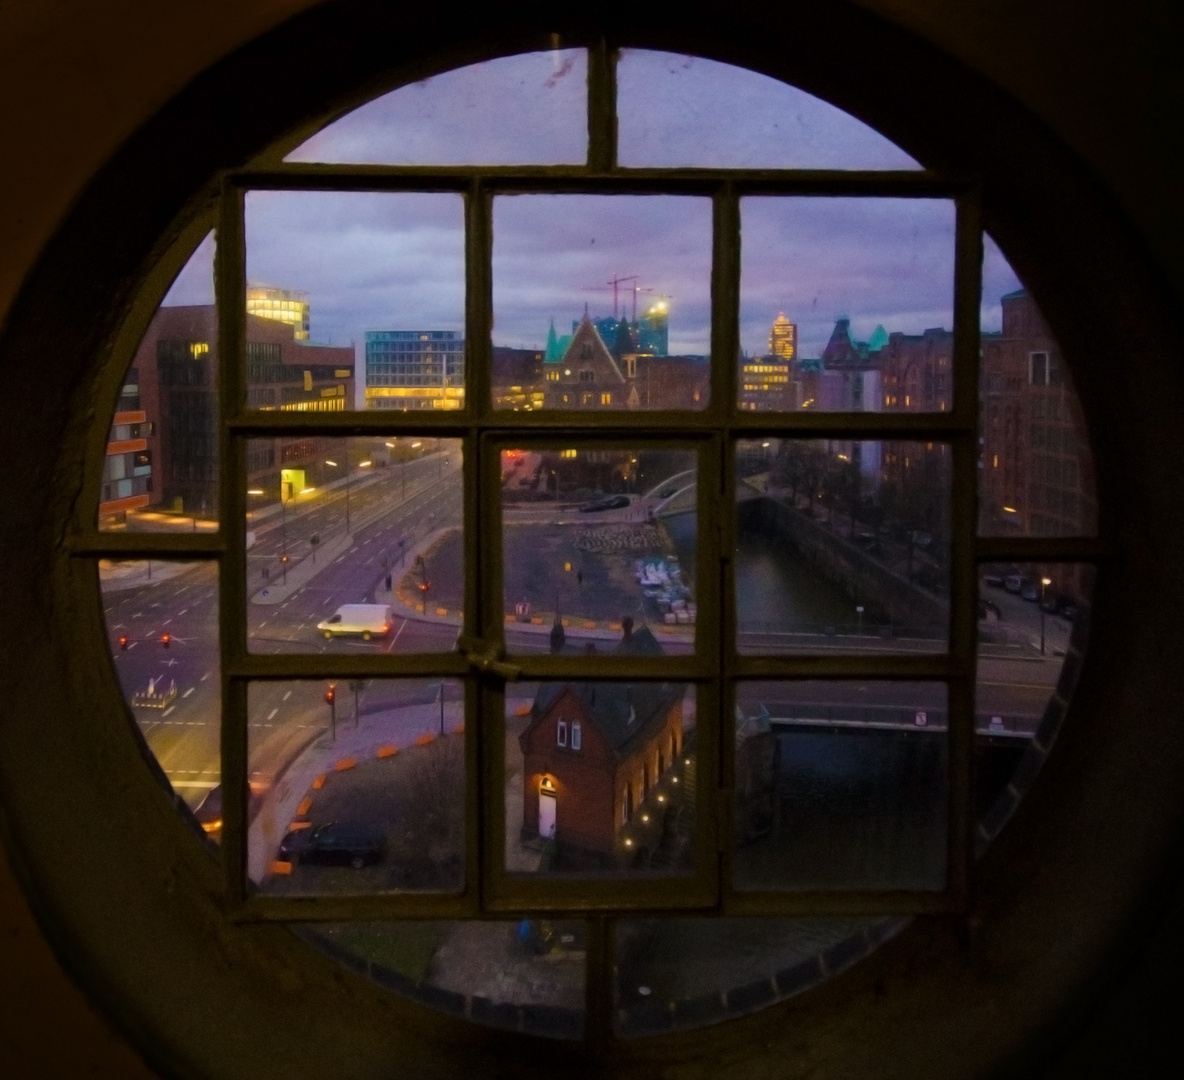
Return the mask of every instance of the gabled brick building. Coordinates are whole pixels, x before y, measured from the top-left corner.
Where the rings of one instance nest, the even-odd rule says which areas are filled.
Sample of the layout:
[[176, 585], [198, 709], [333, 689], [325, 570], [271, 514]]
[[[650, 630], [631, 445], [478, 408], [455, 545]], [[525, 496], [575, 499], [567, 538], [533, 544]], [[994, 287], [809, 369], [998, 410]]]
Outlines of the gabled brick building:
[[[523, 838], [547, 837], [569, 847], [602, 854], [614, 853], [621, 832], [648, 793], [672, 765], [683, 744], [683, 688], [666, 683], [574, 682], [541, 684], [533, 704], [529, 724], [518, 738], [524, 757], [523, 782]], [[647, 627], [633, 632], [631, 619], [625, 619], [623, 638], [614, 651], [617, 656], [661, 656], [663, 650]]]

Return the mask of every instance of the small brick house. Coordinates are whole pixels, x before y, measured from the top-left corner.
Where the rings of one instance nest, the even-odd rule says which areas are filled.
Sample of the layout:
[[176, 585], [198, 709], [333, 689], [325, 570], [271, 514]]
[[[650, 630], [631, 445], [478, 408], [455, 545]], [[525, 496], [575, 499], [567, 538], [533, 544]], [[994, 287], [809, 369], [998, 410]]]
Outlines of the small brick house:
[[[575, 849], [607, 854], [614, 853], [620, 833], [648, 793], [672, 765], [683, 746], [683, 688], [668, 683], [572, 682], [541, 684], [532, 707], [530, 721], [518, 739], [524, 756], [523, 785], [523, 839], [546, 836]], [[660, 656], [664, 651], [647, 627], [634, 632], [631, 619], [625, 619], [624, 636], [613, 654], [627, 656]]]

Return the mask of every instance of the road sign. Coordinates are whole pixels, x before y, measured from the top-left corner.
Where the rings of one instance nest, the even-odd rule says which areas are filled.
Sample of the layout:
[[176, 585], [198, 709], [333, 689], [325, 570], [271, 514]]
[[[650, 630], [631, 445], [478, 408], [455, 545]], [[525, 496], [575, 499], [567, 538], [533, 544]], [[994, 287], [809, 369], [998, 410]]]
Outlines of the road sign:
[[928, 720], [926, 711], [922, 710], [917, 710], [915, 714], [915, 718], [914, 720], [915, 726], [922, 727], [927, 726]]

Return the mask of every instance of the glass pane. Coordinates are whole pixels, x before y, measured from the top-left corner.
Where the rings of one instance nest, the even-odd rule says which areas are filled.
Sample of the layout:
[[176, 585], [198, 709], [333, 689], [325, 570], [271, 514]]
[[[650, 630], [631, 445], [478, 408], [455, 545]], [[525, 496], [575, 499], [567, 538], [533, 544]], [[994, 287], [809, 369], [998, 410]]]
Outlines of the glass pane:
[[1047, 757], [1073, 695], [1087, 643], [1095, 568], [1087, 564], [1069, 563], [1021, 564], [983, 564], [980, 574], [976, 716], [976, 811], [979, 821], [977, 840], [981, 849], [1001, 830]]
[[217, 407], [217, 315], [213, 291], [214, 233], [210, 233], [197, 247], [158, 308], [127, 369], [111, 423], [101, 484], [97, 526], [103, 531], [214, 531], [217, 527], [218, 502]]
[[[684, 684], [570, 681], [515, 685], [513, 697], [507, 696], [505, 764], [506, 867], [510, 872], [548, 874], [589, 873], [602, 875], [675, 874], [691, 872], [695, 814], [696, 770], [694, 700], [692, 689]], [[629, 624], [614, 643], [602, 642], [599, 651], [628, 656], [660, 656], [661, 647], [647, 628], [635, 630]]]
[[695, 454], [688, 450], [597, 449], [502, 451], [502, 527], [505, 628], [507, 647], [514, 652], [554, 649], [555, 626], [562, 628], [560, 647], [579, 649], [619, 640], [626, 615], [639, 628], [649, 625], [667, 652], [691, 652], [694, 642], [697, 530]]
[[952, 319], [955, 207], [949, 200], [868, 198], [757, 198], [742, 200], [741, 347], [738, 407], [764, 412], [811, 409], [826, 411], [942, 412], [952, 408]]
[[516, 922], [480, 921], [437, 921], [361, 922], [292, 927], [299, 936], [347, 967], [392, 990], [428, 1006], [483, 1024], [550, 1038], [580, 1038], [583, 1032], [587, 933], [584, 923], [543, 919], [526, 919]]
[[447, 165], [577, 164], [585, 161], [587, 144], [586, 97], [586, 52], [575, 49], [556, 49], [495, 59], [448, 71], [400, 88], [371, 101], [331, 123], [287, 155], [286, 161], [307, 162]]
[[493, 296], [495, 318], [493, 390], [495, 409], [569, 409], [592, 410], [703, 409], [709, 397], [711, 205], [708, 199], [674, 196], [528, 195], [498, 198], [494, 207]]
[[951, 454], [948, 444], [893, 441], [765, 439], [736, 443], [738, 539], [735, 561], [738, 649], [741, 653], [864, 652], [889, 653], [944, 651], [948, 636]]
[[249, 686], [249, 766], [252, 783], [262, 794], [249, 826], [248, 874], [265, 893], [292, 895], [459, 890], [463, 884], [465, 776], [462, 686], [454, 680], [378, 680], [255, 682]]
[[904, 927], [909, 920], [841, 917], [807, 918], [698, 918], [637, 920], [617, 922], [615, 937], [615, 1030], [618, 1035], [639, 1035], [705, 1026], [752, 1012], [804, 991], [857, 962]]
[[[451, 194], [251, 191], [246, 200], [248, 300], [247, 350], [248, 405], [255, 408], [331, 412], [354, 408], [455, 409], [464, 406], [464, 243], [462, 198]], [[364, 362], [365, 381], [356, 377]]]
[[1032, 297], [1027, 293], [990, 237], [985, 237], [980, 406], [981, 485], [979, 499], [979, 534], [987, 536], [1041, 536], [1097, 535], [1097, 507], [1093, 460], [1083, 415], [1059, 347]]
[[738, 689], [735, 740], [734, 886], [741, 889], [889, 889], [940, 890], [945, 886], [947, 814], [946, 687], [939, 683], [802, 681], [742, 684]]
[[248, 644], [252, 652], [427, 652], [452, 649], [462, 621], [464, 574], [462, 528], [462, 452], [460, 440], [369, 437], [337, 439], [312, 436], [248, 440]]
[[221, 686], [219, 668], [218, 576], [215, 563], [154, 560], [99, 560], [99, 576], [111, 655], [122, 691], [148, 748], [178, 796], [195, 815], [206, 835], [217, 842], [221, 833], [220, 768]]
[[625, 166], [660, 166], [770, 168], [917, 169], [918, 163], [874, 130], [843, 111], [778, 80], [735, 66], [693, 56], [624, 48], [618, 64], [619, 161]]

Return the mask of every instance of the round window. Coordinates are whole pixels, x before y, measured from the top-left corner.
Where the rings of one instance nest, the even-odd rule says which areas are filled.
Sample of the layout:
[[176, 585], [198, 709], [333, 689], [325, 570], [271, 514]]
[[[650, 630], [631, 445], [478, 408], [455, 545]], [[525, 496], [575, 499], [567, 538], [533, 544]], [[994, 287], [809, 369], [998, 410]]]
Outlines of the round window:
[[[100, 402], [89, 435], [71, 436], [60, 449], [62, 473], [85, 460], [83, 496], [50, 512], [71, 537], [45, 579], [54, 594], [45, 700], [62, 701], [42, 734], [63, 748], [57, 788], [38, 766], [12, 788], [13, 817], [31, 849], [68, 851], [99, 895], [123, 897], [148, 928], [167, 920], [194, 932], [144, 934], [131, 944], [125, 927], [101, 930], [90, 947], [136, 1005], [133, 971], [166, 981], [199, 955], [214, 973], [217, 1014], [233, 1013], [310, 1066], [356, 1046], [359, 1074], [398, 1051], [410, 1068], [456, 1053], [647, 1056], [695, 1054], [696, 1039], [741, 1048], [793, 1011], [822, 1025], [859, 1014], [885, 1033], [901, 1022], [896, 1010], [982, 991], [951, 942], [1017, 885], [1015, 845], [1066, 825], [1040, 790], [1103, 735], [1063, 724], [1097, 606], [1125, 569], [1099, 533], [1100, 482], [1086, 421], [1090, 351], [1066, 316], [1074, 309], [1018, 226], [983, 157], [908, 138], [921, 122], [884, 122], [867, 95], [844, 94], [815, 69], [797, 81], [844, 102], [846, 111], [794, 87], [792, 65], [702, 43], [671, 53], [645, 33], [607, 44], [582, 36], [435, 53], [432, 68], [375, 63], [366, 102], [343, 91], [330, 111], [300, 98], [267, 124], [255, 115], [167, 180], [167, 219], [131, 230], [118, 287], [99, 284], [79, 310], [110, 304], [104, 322], [61, 330], [92, 368], [80, 398]], [[26, 791], [118, 791], [92, 852], [69, 842], [65, 821], [36, 815]], [[39, 869], [68, 926], [84, 910]], [[162, 128], [127, 150], [131, 173]], [[324, 1034], [317, 1018], [349, 1021], [349, 1035]]]

